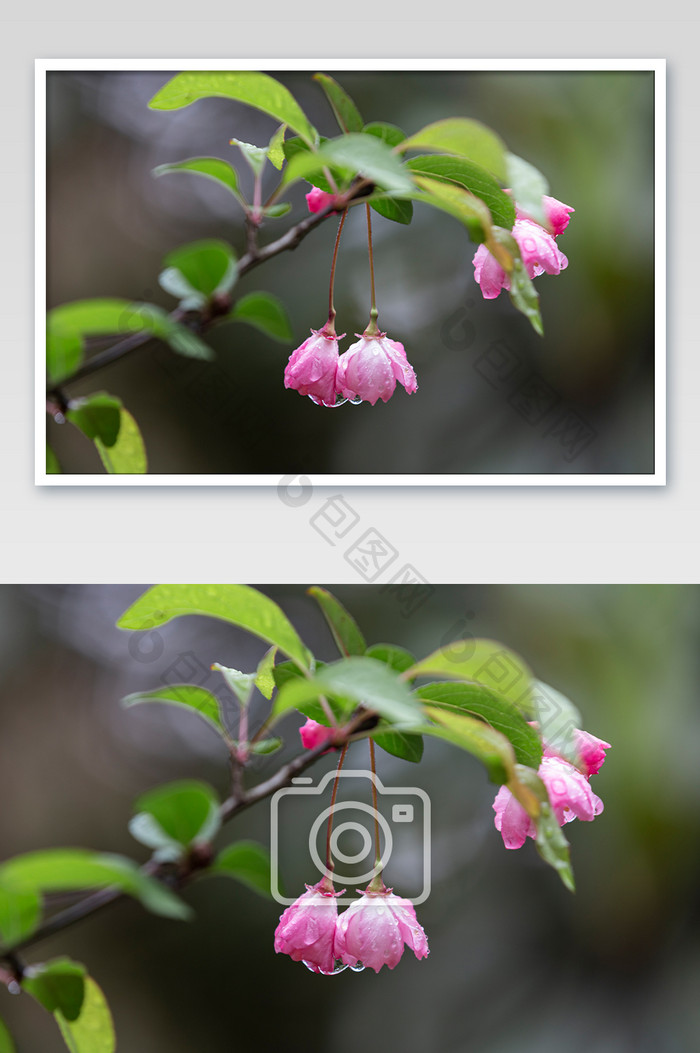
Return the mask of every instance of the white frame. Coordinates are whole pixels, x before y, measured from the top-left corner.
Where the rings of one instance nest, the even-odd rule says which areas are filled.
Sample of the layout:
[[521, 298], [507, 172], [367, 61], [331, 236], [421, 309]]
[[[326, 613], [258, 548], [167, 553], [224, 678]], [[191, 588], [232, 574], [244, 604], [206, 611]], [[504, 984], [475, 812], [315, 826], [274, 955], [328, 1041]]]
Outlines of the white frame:
[[339, 59], [242, 59], [53, 59], [35, 61], [35, 208], [36, 214], [35, 271], [35, 390], [36, 410], [35, 433], [35, 484], [58, 486], [278, 486], [280, 474], [117, 475], [97, 474], [47, 475], [45, 463], [45, 318], [46, 287], [46, 74], [51, 71], [93, 71], [217, 69], [314, 70], [325, 67], [335, 70], [490, 71], [650, 71], [654, 73], [655, 116], [654, 214], [655, 274], [655, 383], [654, 472], [645, 474], [542, 474], [320, 475], [305, 477], [316, 486], [659, 486], [666, 485], [666, 60], [662, 59]]

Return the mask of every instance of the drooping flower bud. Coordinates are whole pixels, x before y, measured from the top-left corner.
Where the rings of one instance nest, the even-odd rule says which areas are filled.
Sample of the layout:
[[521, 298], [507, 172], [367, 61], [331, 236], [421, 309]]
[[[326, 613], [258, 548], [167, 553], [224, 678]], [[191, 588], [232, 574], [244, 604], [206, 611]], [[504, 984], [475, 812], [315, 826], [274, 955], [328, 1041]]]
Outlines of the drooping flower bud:
[[339, 357], [336, 385], [339, 394], [352, 401], [366, 401], [374, 405], [380, 399], [386, 403], [395, 391], [397, 381], [403, 385], [408, 394], [414, 393], [417, 389], [416, 375], [408, 361], [402, 344], [388, 338], [385, 333], [365, 331], [351, 347]]
[[350, 967], [360, 964], [377, 972], [385, 965], [392, 970], [398, 963], [407, 945], [419, 959], [426, 957], [429, 952], [427, 939], [423, 929], [416, 919], [415, 910], [410, 901], [395, 895], [391, 890], [375, 891], [369, 889], [361, 893], [362, 898], [355, 902], [339, 916], [336, 929], [335, 956]]
[[315, 720], [308, 718], [304, 726], [299, 729], [303, 747], [309, 750], [315, 749], [327, 742], [331, 743], [334, 737], [334, 729], [323, 725]]
[[336, 195], [324, 191], [314, 186], [305, 196], [310, 213], [318, 213], [324, 211], [336, 202]]
[[336, 405], [336, 373], [339, 355], [338, 350], [338, 338], [331, 324], [327, 323], [322, 330], [316, 331], [312, 330], [312, 335], [291, 354], [284, 375], [285, 387], [296, 389], [300, 394], [309, 396], [317, 404], [331, 407]]
[[334, 892], [328, 878], [324, 878], [314, 886], [306, 886], [307, 891], [284, 911], [275, 932], [274, 943], [275, 952], [287, 954], [295, 961], [301, 961], [313, 972], [328, 974], [333, 973], [335, 958], [334, 950], [337, 916], [336, 896], [342, 894]]

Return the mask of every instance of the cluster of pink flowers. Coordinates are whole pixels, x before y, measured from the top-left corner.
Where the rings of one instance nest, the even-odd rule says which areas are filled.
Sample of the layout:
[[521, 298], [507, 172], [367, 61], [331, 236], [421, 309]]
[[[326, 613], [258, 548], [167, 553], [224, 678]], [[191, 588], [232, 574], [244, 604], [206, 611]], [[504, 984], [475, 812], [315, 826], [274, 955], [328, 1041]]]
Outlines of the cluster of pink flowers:
[[[551, 805], [560, 826], [577, 818], [590, 822], [603, 811], [603, 802], [591, 789], [589, 780], [591, 776], [598, 773], [605, 759], [610, 744], [578, 728], [575, 732], [575, 745], [578, 756], [578, 765], [573, 765], [545, 744], [538, 774], [546, 787]], [[527, 837], [536, 838], [536, 824], [506, 786], [502, 786], [497, 793], [493, 806], [495, 813], [495, 826], [502, 836], [506, 849], [516, 849], [522, 847]]]
[[[524, 214], [516, 204], [516, 220], [511, 232], [520, 249], [522, 260], [530, 279], [545, 273], [558, 274], [568, 266], [568, 259], [559, 249], [555, 239], [568, 227], [569, 215], [574, 209], [552, 197], [544, 196], [543, 207], [552, 233]], [[503, 289], [510, 290], [510, 278], [485, 245], [480, 245], [473, 258], [475, 279], [480, 286], [483, 297], [487, 299], [496, 298]]]
[[372, 332], [370, 326], [347, 351], [339, 355], [338, 337], [330, 320], [321, 330], [317, 331], [292, 353], [284, 373], [285, 387], [296, 389], [300, 394], [309, 396], [316, 404], [331, 407], [338, 405], [338, 400], [365, 401], [374, 405], [379, 398], [386, 403], [395, 391], [397, 382], [401, 383], [410, 395], [417, 390], [416, 374], [408, 361], [403, 345], [378, 331]]
[[328, 877], [324, 877], [317, 885], [311, 887], [283, 912], [275, 934], [275, 952], [288, 954], [294, 961], [301, 961], [313, 972], [329, 975], [348, 967], [355, 969], [362, 967], [371, 968], [377, 973], [385, 965], [392, 970], [398, 963], [407, 945], [420, 960], [429, 954], [426, 934], [416, 918], [415, 911], [410, 901], [396, 895], [379, 880], [377, 889], [374, 882], [346, 911], [338, 915], [336, 897], [342, 893], [335, 892]]

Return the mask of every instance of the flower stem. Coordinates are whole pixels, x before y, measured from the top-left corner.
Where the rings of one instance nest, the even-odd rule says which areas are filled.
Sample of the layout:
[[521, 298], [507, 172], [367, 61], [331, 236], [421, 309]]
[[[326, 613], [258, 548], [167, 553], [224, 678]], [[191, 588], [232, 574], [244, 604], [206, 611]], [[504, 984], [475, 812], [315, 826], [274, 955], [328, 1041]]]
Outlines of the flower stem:
[[334, 323], [336, 314], [333, 300], [335, 272], [340, 238], [345, 220], [347, 215], [347, 209], [345, 209], [341, 216], [336, 236], [332, 261], [330, 276], [329, 293], [329, 325]]
[[[372, 795], [374, 815], [375, 837], [375, 865], [378, 865], [380, 861], [380, 842], [378, 812], [378, 804], [376, 782], [374, 778], [372, 780]], [[370, 759], [370, 763], [372, 775], [376, 776], [375, 752], [373, 739], [369, 738]], [[375, 878], [381, 879], [381, 871], [379, 871]]]
[[371, 293], [371, 300], [370, 321], [369, 325], [365, 331], [365, 335], [376, 335], [379, 331], [377, 323], [378, 312], [376, 306], [375, 281], [374, 268], [371, 218], [370, 205], [366, 202], [366, 211], [368, 238], [368, 247], [370, 271]]
[[326, 869], [331, 872], [334, 870], [331, 857], [331, 839], [334, 811], [339, 782], [339, 776], [347, 751], [348, 746], [347, 742], [343, 747], [339, 760], [332, 792], [327, 832], [326, 857]]

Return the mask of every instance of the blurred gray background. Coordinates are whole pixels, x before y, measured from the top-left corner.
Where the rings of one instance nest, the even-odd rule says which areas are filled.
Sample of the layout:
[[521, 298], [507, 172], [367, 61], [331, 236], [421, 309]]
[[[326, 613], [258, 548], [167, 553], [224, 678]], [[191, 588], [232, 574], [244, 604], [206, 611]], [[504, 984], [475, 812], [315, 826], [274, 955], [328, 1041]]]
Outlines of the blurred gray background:
[[[460, 114], [480, 119], [500, 133], [512, 151], [527, 158], [548, 176], [552, 193], [577, 210], [559, 244], [571, 262], [562, 275], [537, 279], [546, 333], [540, 340], [503, 294], [495, 301], [483, 301], [470, 265], [475, 248], [457, 221], [418, 205], [410, 228], [374, 216], [379, 323], [403, 345], [418, 374], [419, 392], [410, 398], [400, 387], [389, 403], [324, 410], [283, 387], [283, 369], [293, 348], [324, 323], [335, 221], [328, 221], [292, 254], [283, 254], [244, 278], [237, 292], [267, 289], [286, 302], [295, 338], [288, 348], [238, 323], [209, 331], [217, 362], [193, 363], [154, 343], [68, 391], [73, 396], [104, 389], [120, 396], [142, 427], [153, 473], [650, 473], [653, 469], [653, 74], [642, 72], [363, 72], [336, 73], [367, 120], [387, 120], [411, 133], [432, 120]], [[203, 154], [239, 161], [230, 137], [264, 145], [276, 122], [243, 105], [220, 99], [204, 100], [178, 112], [149, 111], [147, 102], [170, 75], [162, 72], [53, 72], [48, 75], [48, 298], [50, 306], [87, 297], [115, 296], [176, 306], [156, 284], [164, 254], [184, 242], [212, 236], [225, 239], [242, 253], [243, 231], [239, 206], [226, 191], [194, 175], [150, 176], [155, 165]], [[336, 283], [339, 332], [361, 332], [367, 323], [369, 304], [364, 209], [355, 209], [343, 234]], [[75, 429], [49, 423], [49, 438], [67, 472], [102, 471], [96, 451]], [[310, 73], [274, 73], [290, 88], [322, 134], [337, 135], [332, 114]], [[292, 190], [293, 213], [269, 224], [263, 236], [271, 241], [306, 213], [303, 185]]]
[[[135, 902], [122, 903], [44, 943], [27, 956], [34, 962], [65, 953], [85, 962], [111, 1001], [121, 1051], [172, 1053], [276, 1050], [349, 1053], [366, 1044], [412, 1053], [562, 1053], [687, 1053], [700, 1047], [698, 907], [700, 868], [700, 717], [697, 698], [700, 594], [696, 586], [463, 586], [441, 586], [412, 614], [395, 591], [369, 586], [329, 586], [356, 617], [369, 641], [397, 642], [420, 655], [470, 633], [498, 638], [524, 655], [538, 676], [571, 696], [581, 708], [586, 728], [614, 745], [593, 784], [606, 809], [594, 823], [568, 825], [579, 891], [572, 897], [540, 860], [530, 840], [520, 851], [507, 852], [493, 825], [493, 786], [476, 760], [442, 743], [430, 742], [420, 767], [378, 753], [380, 775], [387, 785], [422, 787], [433, 804], [433, 892], [417, 912], [430, 940], [430, 957], [419, 963], [408, 951], [394, 971], [319, 977], [273, 951], [273, 935], [281, 908], [227, 879], [205, 880], [184, 893], [198, 915], [191, 925], [151, 917]], [[212, 661], [251, 670], [266, 648], [240, 630], [202, 617], [177, 620], [149, 635], [117, 631], [114, 622], [144, 586], [52, 585], [0, 589], [0, 762], [5, 787], [0, 832], [3, 857], [41, 847], [71, 845], [147, 857], [126, 830], [135, 797], [155, 784], [183, 777], [204, 778], [222, 794], [227, 790], [226, 756], [216, 736], [191, 715], [162, 705], [123, 710], [118, 701], [126, 693], [188, 678], [215, 688]], [[63, 1047], [50, 1017], [28, 998], [3, 994], [0, 1011], [17, 1037], [19, 1053], [57, 1053]], [[322, 616], [301, 586], [262, 587], [285, 611], [318, 657], [331, 660], [336, 654]], [[220, 832], [219, 844], [250, 836], [267, 844], [270, 812], [263, 803]], [[283, 877], [293, 895], [308, 830], [297, 829], [298, 852], [285, 857]], [[282, 728], [286, 757], [298, 753], [300, 717], [292, 714]], [[276, 770], [278, 755], [258, 760], [252, 780]], [[386, 871], [400, 893], [403, 865], [398, 859]], [[364, 742], [349, 755], [360, 767], [366, 763]], [[329, 756], [313, 769], [318, 776], [334, 764]], [[261, 719], [266, 705], [258, 698], [253, 719]]]

